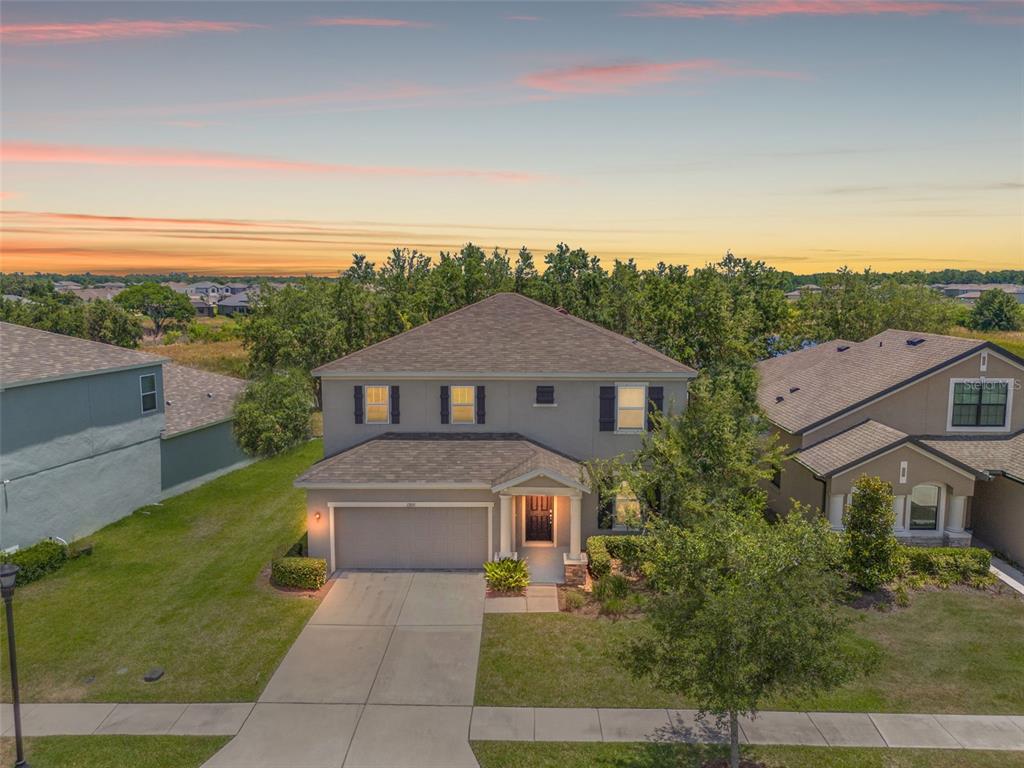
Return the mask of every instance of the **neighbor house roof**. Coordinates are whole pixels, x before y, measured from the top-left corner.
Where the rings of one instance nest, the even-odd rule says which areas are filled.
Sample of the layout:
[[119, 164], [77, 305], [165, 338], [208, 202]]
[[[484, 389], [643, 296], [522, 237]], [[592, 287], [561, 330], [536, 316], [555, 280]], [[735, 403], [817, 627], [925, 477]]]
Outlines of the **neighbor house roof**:
[[251, 290], [229, 295], [225, 297], [218, 302], [218, 306], [232, 307], [243, 306], [249, 306], [251, 299], [255, 298], [258, 294], [258, 290], [254, 289]]
[[0, 323], [0, 389], [86, 375], [158, 365], [166, 359], [133, 350], [9, 323]]
[[1007, 436], [949, 436], [922, 438], [920, 442], [929, 448], [939, 452], [979, 472], [1002, 474], [1024, 483], [1024, 429]]
[[887, 330], [862, 342], [835, 341], [763, 361], [758, 364], [760, 380], [757, 399], [770, 420], [788, 432], [801, 433], [824, 422], [984, 348], [993, 348], [1010, 358], [1016, 358], [992, 343], [981, 340], [896, 330]]
[[908, 438], [907, 434], [872, 420], [868, 420], [796, 453], [795, 458], [819, 476], [826, 477], [863, 461], [867, 458], [896, 446]]
[[163, 363], [163, 374], [165, 409], [165, 426], [163, 437], [169, 437], [232, 419], [235, 402], [246, 387], [246, 381], [173, 363]]
[[565, 374], [601, 375], [648, 375], [686, 378], [696, 375], [693, 369], [641, 343], [518, 294], [500, 293], [317, 368], [313, 375], [335, 377], [371, 374], [539, 376]]
[[582, 466], [577, 461], [514, 433], [443, 434], [439, 433], [385, 433], [317, 463], [295, 482], [299, 487], [366, 487], [384, 485], [407, 485], [415, 487], [456, 487], [498, 489], [520, 480], [527, 482], [539, 475], [588, 491], [581, 478]]

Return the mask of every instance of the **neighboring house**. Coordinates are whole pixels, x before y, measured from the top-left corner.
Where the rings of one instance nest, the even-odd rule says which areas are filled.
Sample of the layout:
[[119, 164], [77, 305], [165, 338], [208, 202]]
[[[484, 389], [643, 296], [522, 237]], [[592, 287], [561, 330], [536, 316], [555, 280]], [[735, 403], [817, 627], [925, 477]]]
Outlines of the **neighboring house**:
[[230, 290], [225, 286], [215, 283], [207, 281], [202, 281], [190, 284], [186, 287], [185, 292], [189, 297], [200, 298], [204, 299], [211, 303], [216, 303], [224, 296], [230, 295]]
[[932, 288], [941, 292], [948, 297], [955, 298], [958, 302], [968, 305], [972, 305], [977, 301], [981, 294], [989, 290], [1001, 290], [1011, 295], [1020, 303], [1024, 303], [1024, 285], [1010, 284], [994, 284], [933, 284]]
[[236, 295], [250, 290], [253, 286], [246, 283], [233, 282], [226, 284], [225, 288], [229, 291], [229, 295]]
[[99, 299], [106, 300], [111, 300], [124, 290], [123, 284], [121, 287], [107, 285], [94, 287], [82, 288], [73, 293], [84, 301], [91, 301]]
[[190, 298], [190, 302], [197, 316], [204, 317], [213, 317], [216, 313], [216, 306], [201, 298]]
[[821, 287], [815, 284], [807, 284], [801, 286], [794, 290], [786, 293], [785, 294], [786, 299], [792, 302], [798, 301], [804, 293], [821, 293]]
[[232, 407], [246, 382], [177, 365], [151, 354], [0, 322], [0, 540], [0, 549], [30, 545], [47, 536], [70, 540], [88, 534], [138, 508], [184, 490], [249, 461], [236, 445], [231, 431]]
[[894, 529], [900, 539], [912, 544], [967, 546], [974, 537], [1020, 561], [1024, 559], [1024, 395], [1020, 391], [1024, 376], [1024, 361], [991, 342], [931, 334], [889, 330], [859, 343], [838, 340], [760, 362], [759, 401], [789, 453], [783, 470], [769, 486], [769, 504], [777, 513], [787, 510], [794, 499], [822, 510], [836, 529], [840, 529], [854, 481], [863, 474], [881, 477], [894, 487]]
[[187, 289], [189, 284], [185, 282], [175, 281], [167, 281], [160, 284], [164, 286], [170, 288], [176, 292], [181, 293], [187, 293]]
[[78, 291], [83, 287], [80, 283], [73, 281], [60, 280], [53, 282], [54, 290], [58, 292], [65, 292]]
[[232, 294], [220, 300], [217, 305], [217, 312], [222, 315], [228, 316], [239, 315], [247, 315], [251, 310], [251, 303], [254, 303], [259, 293], [259, 288], [253, 288], [248, 291]]
[[32, 299], [18, 295], [10, 294], [3, 294], [2, 296], [3, 300], [8, 301], [19, 303], [26, 303], [30, 304], [35, 302]]
[[325, 458], [295, 482], [307, 491], [309, 553], [328, 559], [329, 568], [480, 568], [484, 561], [499, 557], [525, 557], [536, 580], [577, 580], [585, 568], [584, 542], [589, 535], [625, 530], [621, 521], [636, 503], [625, 488], [616, 498], [598, 499], [582, 463], [596, 457], [627, 456], [639, 448], [652, 409], [677, 410], [686, 406], [688, 383], [696, 371], [649, 347], [521, 295], [498, 294], [315, 369], [323, 394]]

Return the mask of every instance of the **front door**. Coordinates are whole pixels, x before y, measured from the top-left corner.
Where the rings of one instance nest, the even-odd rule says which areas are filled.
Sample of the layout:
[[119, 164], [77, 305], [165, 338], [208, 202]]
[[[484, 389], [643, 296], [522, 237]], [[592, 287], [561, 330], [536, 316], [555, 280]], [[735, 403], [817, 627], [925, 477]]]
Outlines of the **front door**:
[[547, 496], [526, 496], [526, 523], [526, 542], [553, 542], [553, 520], [554, 514], [553, 497]]

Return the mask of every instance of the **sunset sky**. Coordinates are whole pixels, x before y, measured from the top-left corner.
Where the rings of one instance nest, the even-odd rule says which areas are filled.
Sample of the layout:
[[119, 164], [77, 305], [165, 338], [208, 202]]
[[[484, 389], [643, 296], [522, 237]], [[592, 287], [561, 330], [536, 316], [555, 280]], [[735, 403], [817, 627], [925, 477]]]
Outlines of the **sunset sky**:
[[1015, 3], [894, 0], [702, 0], [688, 3], [110, 3], [2, 3], [2, 111], [1, 271], [188, 272], [215, 274], [337, 274], [357, 251], [378, 260], [396, 245], [435, 254], [472, 241], [488, 249], [530, 247], [540, 257], [561, 240], [610, 260], [633, 257], [644, 267], [662, 261], [702, 265], [728, 250], [801, 274], [846, 265], [888, 271], [919, 268], [1024, 268], [1024, 13]]

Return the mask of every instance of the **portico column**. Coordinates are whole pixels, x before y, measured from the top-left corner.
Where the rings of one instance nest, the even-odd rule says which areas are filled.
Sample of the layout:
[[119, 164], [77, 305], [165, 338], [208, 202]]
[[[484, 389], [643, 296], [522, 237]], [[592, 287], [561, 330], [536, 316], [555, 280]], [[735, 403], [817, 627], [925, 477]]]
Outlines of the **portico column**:
[[906, 505], [906, 495], [894, 495], [893, 499], [894, 521], [894, 530], [901, 531], [905, 530], [904, 516]]
[[945, 529], [954, 532], [960, 532], [964, 531], [966, 498], [965, 496], [951, 496], [948, 508]]
[[580, 559], [581, 549], [581, 502], [582, 500], [580, 495], [574, 495], [570, 497], [570, 540], [569, 557], [574, 560]]
[[841, 494], [835, 494], [830, 497], [828, 517], [832, 530], [842, 530], [843, 526], [843, 516], [845, 496]]
[[501, 557], [506, 557], [511, 555], [512, 529], [512, 496], [505, 494], [499, 495], [500, 503], [500, 529], [499, 536], [500, 546], [499, 553]]

